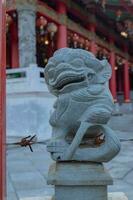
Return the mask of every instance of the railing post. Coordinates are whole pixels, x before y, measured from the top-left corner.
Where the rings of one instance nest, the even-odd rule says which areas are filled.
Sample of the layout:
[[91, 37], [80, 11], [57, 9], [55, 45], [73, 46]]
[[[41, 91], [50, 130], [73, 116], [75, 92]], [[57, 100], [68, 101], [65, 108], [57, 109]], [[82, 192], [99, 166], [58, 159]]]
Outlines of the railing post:
[[6, 138], [5, 129], [5, 92], [5, 80], [6, 56], [6, 39], [5, 22], [5, 2], [4, 0], [0, 0], [0, 200], [5, 200], [6, 192], [5, 187], [6, 189], [5, 179], [6, 181], [5, 170], [6, 172], [5, 167], [6, 167], [5, 162], [6, 158], [5, 149], [5, 136]]

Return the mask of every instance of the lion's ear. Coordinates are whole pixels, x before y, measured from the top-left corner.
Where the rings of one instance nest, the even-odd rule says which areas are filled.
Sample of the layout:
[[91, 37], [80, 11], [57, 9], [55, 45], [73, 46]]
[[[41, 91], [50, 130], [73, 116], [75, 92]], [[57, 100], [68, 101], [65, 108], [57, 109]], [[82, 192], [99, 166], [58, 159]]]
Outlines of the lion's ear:
[[102, 67], [99, 74], [98, 75], [98, 83], [104, 83], [108, 81], [109, 81], [109, 80], [111, 77], [112, 73], [111, 66], [107, 60], [103, 60], [99, 62], [101, 62], [101, 65]]

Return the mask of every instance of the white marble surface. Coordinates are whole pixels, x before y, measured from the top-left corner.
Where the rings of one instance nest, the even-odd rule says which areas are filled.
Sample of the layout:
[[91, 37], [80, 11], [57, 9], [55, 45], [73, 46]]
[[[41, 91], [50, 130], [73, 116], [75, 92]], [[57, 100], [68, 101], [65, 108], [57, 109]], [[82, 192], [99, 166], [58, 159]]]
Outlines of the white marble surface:
[[36, 134], [39, 141], [45, 140], [49, 138], [50, 138], [51, 130], [49, 123], [50, 112], [52, 112], [52, 109], [53, 103], [55, 99], [48, 91], [44, 80], [45, 79], [40, 77], [40, 73], [43, 73], [43, 69], [38, 68], [36, 65], [31, 65], [31, 66], [25, 69], [8, 70], [7, 73], [9, 74], [18, 72], [25, 71], [26, 75], [26, 77], [9, 79], [7, 81], [7, 136], [19, 137], [23, 137], [28, 135], [32, 135]]

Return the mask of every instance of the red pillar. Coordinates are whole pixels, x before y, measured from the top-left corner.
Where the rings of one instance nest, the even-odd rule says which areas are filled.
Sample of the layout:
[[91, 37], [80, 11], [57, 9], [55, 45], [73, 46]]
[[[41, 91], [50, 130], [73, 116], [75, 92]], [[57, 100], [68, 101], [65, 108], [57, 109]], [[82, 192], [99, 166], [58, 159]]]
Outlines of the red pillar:
[[124, 101], [127, 103], [131, 102], [130, 101], [130, 91], [129, 76], [129, 65], [128, 60], [125, 60], [124, 67]]
[[11, 33], [11, 67], [14, 68], [18, 68], [19, 66], [19, 58], [18, 43], [18, 31], [16, 22], [13, 22], [11, 25], [10, 29]]
[[95, 37], [95, 33], [96, 25], [95, 24], [91, 24], [89, 25], [89, 29], [91, 32], [92, 36], [91, 41], [91, 45], [90, 50], [95, 56], [96, 54], [96, 48]]
[[112, 68], [112, 75], [109, 83], [110, 89], [115, 103], [116, 101], [117, 103], [117, 90], [116, 87], [117, 89], [116, 84], [116, 78], [115, 63], [115, 54], [113, 49], [114, 39], [115, 38], [113, 38], [110, 36], [109, 36], [110, 50], [111, 48], [110, 53], [110, 64]]
[[5, 162], [6, 158], [5, 151], [5, 114], [5, 82], [6, 56], [6, 39], [5, 22], [5, 2], [4, 0], [0, 0], [0, 200], [5, 200], [5, 189], [6, 185], [5, 182], [6, 178], [5, 173]]
[[123, 74], [121, 70], [121, 69], [118, 68], [118, 72], [117, 70], [118, 76], [118, 84], [117, 82], [118, 88], [118, 92], [121, 93], [123, 92], [123, 88], [122, 79], [122, 74]]
[[[58, 31], [57, 47], [57, 49], [67, 47], [67, 29], [66, 25], [62, 24], [59, 24]], [[57, 9], [59, 14], [60, 14], [60, 17], [66, 16], [67, 12], [67, 10], [66, 6], [64, 2], [58, 1]]]
[[112, 75], [110, 81], [110, 89], [115, 103], [117, 101], [117, 97], [116, 86], [116, 78], [115, 63], [115, 52], [114, 54], [113, 49], [110, 53], [110, 62], [112, 69]]

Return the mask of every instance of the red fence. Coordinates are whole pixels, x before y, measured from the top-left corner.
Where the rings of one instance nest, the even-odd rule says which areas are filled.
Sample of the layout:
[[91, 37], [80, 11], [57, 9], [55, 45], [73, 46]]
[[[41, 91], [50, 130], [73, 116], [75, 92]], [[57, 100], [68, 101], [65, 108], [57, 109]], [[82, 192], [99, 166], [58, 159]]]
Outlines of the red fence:
[[5, 174], [6, 170], [5, 159], [6, 161], [5, 148], [5, 127], [5, 90], [5, 77], [6, 59], [6, 38], [6, 33], [5, 16], [5, 2], [4, 0], [0, 0], [0, 200], [5, 200], [6, 198], [5, 196], [6, 186], [5, 182], [6, 178]]

